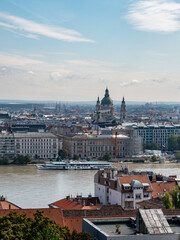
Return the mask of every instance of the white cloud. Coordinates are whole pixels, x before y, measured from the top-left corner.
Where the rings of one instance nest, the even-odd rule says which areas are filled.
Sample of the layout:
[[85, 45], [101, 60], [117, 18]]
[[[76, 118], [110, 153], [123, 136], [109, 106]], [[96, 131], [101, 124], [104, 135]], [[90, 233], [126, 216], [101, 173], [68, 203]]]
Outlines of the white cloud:
[[136, 83], [140, 83], [140, 81], [136, 79], [133, 79], [132, 82], [133, 83], [138, 84]]
[[126, 17], [130, 23], [134, 25], [136, 29], [145, 31], [160, 32], [172, 32], [180, 30], [180, 3], [178, 3], [172, 0], [142, 0], [132, 4]]
[[28, 71], [29, 74], [33, 75], [36, 74], [32, 71]]
[[22, 56], [10, 54], [0, 52], [0, 65], [7, 66], [23, 66], [31, 64], [37, 64], [42, 63], [41, 61], [32, 59], [31, 58], [27, 58]]
[[[33, 21], [27, 20], [26, 19], [14, 16], [1, 12], [0, 13], [0, 20], [1, 18], [0, 26], [11, 29], [15, 29], [21, 32], [26, 32], [30, 33], [29, 36], [30, 37], [38, 35], [40, 35], [59, 40], [62, 40], [70, 42], [93, 42], [95, 41], [85, 38], [83, 38], [79, 32], [73, 30], [60, 27], [56, 27], [43, 24], [40, 24]], [[28, 37], [28, 34], [24, 36]]]
[[126, 87], [130, 86], [141, 83], [141, 81], [136, 79], [134, 79], [132, 80], [127, 82], [123, 82], [120, 84], [122, 87]]
[[18, 34], [27, 38], [38, 40], [39, 40], [38, 36], [33, 34]]
[[108, 67], [121, 67], [122, 65], [121, 63], [115, 62], [102, 61], [94, 60], [67, 60], [66, 62], [73, 65], [85, 66], [90, 67], [103, 67], [101, 66]]
[[[174, 101], [179, 99], [179, 76], [175, 74], [168, 75], [163, 73], [154, 74], [145, 72], [135, 72], [130, 69], [125, 71], [119, 68], [110, 68], [112, 71], [104, 71], [109, 69], [106, 64], [108, 63], [111, 67], [111, 62], [106, 62], [97, 66], [81, 65], [64, 62], [54, 64], [43, 61], [39, 61], [35, 60], [30, 57], [26, 57], [15, 54], [14, 55], [0, 52], [0, 94], [2, 99], [22, 99], [45, 100], [88, 100], [95, 100], [98, 95], [103, 96], [105, 87], [109, 87], [112, 99], [117, 100], [121, 100], [124, 95], [127, 100], [150, 100], [172, 100]], [[93, 59], [92, 62], [101, 62], [101, 61]]]

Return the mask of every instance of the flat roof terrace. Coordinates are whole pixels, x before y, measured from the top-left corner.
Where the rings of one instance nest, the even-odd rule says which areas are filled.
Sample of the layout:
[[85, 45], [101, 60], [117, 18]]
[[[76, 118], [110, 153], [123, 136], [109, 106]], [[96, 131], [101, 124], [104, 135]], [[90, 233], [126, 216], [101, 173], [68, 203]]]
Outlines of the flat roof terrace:
[[[173, 231], [173, 233], [169, 234], [149, 234], [137, 233], [136, 230], [136, 220], [135, 218], [123, 217], [119, 217], [113, 218], [115, 217], [111, 218], [95, 218], [83, 219], [83, 232], [88, 232], [97, 240], [158, 240], [180, 240], [180, 229], [179, 222], [173, 222], [169, 219], [168, 218], [168, 222]], [[119, 227], [120, 235], [116, 230], [118, 226], [116, 226], [119, 225]]]
[[[110, 220], [105, 222], [101, 221], [100, 223], [96, 222], [93, 222], [100, 230], [104, 232], [108, 235], [110, 236], [117, 235], [119, 236], [121, 234], [122, 235], [134, 235], [136, 234], [136, 230], [134, 226], [132, 226], [131, 221], [128, 219], [121, 220], [115, 221]], [[119, 225], [119, 228], [120, 234], [117, 231], [116, 233], [117, 225]]]

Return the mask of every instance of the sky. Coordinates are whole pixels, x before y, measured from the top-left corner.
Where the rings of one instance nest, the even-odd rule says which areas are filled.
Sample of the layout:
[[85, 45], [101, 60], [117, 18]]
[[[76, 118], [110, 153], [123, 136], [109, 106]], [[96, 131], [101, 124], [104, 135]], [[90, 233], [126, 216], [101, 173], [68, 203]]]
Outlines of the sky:
[[95, 101], [98, 96], [103, 99], [105, 87], [109, 87], [111, 99], [121, 101], [123, 96], [128, 101], [163, 102], [180, 101], [180, 1], [176, 0], [50, 0], [0, 0], [0, 99], [56, 101]]

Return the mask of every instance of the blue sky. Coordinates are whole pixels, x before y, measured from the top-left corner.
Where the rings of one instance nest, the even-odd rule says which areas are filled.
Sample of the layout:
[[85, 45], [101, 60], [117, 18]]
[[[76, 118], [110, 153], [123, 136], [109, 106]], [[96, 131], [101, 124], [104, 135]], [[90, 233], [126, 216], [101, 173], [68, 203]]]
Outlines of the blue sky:
[[180, 101], [180, 71], [179, 67], [180, 59], [180, 2], [176, 0], [79, 0], [33, 0], [29, 1], [21, 0], [1, 0], [0, 7], [0, 99], [48, 100], [63, 101], [61, 100], [80, 101], [95, 100], [98, 96], [103, 97], [107, 85], [114, 100], [121, 100], [123, 96], [130, 101]]

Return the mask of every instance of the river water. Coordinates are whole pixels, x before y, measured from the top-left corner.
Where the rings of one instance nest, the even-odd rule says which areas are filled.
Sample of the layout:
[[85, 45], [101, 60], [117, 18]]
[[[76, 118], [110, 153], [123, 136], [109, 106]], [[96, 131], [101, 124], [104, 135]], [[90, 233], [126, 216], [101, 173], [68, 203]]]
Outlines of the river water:
[[[89, 194], [94, 194], [94, 174], [97, 172], [94, 170], [71, 170], [67, 171], [57, 170], [37, 170], [35, 166], [30, 165], [28, 166], [0, 166], [0, 195], [4, 195], [7, 199], [9, 201], [23, 208], [35, 208], [48, 207], [48, 203], [49, 204], [60, 199], [64, 198], [68, 195], [74, 196], [78, 194], [82, 194], [83, 196], [87, 196]], [[151, 170], [157, 173], [160, 173], [167, 176], [170, 175], [177, 175], [178, 178], [180, 178], [180, 164], [127, 164], [130, 170]]]

